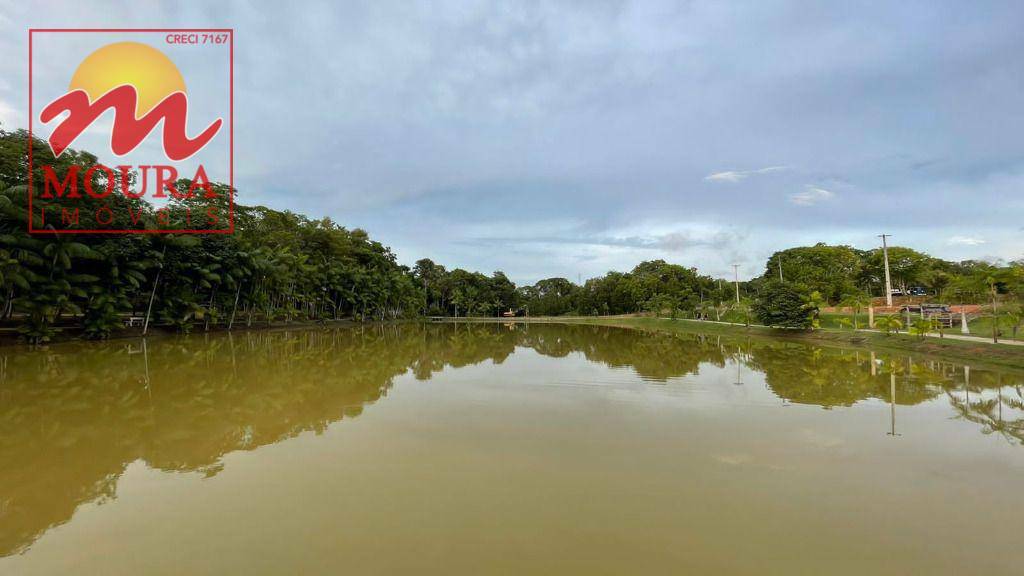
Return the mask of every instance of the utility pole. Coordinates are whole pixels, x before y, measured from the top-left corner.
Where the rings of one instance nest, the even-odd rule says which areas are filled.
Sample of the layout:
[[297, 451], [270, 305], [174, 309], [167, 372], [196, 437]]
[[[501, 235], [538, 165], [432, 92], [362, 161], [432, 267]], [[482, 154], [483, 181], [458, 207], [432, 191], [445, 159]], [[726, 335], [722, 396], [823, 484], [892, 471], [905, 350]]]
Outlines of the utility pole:
[[778, 261], [778, 266], [779, 276], [780, 282], [784, 282], [782, 266], [781, 260], [781, 256]]
[[733, 264], [734, 272], [735, 296], [736, 303], [739, 304], [740, 300], [739, 292], [738, 279], [738, 268], [739, 264]]
[[887, 305], [888, 307], [892, 307], [892, 295], [889, 263], [886, 238], [891, 235], [884, 234], [878, 235], [882, 240], [884, 262], [885, 284], [885, 293]]

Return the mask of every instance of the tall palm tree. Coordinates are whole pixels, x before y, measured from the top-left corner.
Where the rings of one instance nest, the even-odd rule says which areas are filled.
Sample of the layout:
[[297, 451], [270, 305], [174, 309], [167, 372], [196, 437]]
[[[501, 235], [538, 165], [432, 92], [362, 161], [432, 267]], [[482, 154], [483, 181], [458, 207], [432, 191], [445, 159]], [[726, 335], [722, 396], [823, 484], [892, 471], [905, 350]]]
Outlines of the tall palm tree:
[[862, 310], [871, 305], [871, 299], [865, 292], [856, 292], [845, 295], [839, 304], [844, 307], [850, 308], [853, 312], [852, 318], [852, 322], [854, 330], [859, 329], [858, 321], [858, 317]]

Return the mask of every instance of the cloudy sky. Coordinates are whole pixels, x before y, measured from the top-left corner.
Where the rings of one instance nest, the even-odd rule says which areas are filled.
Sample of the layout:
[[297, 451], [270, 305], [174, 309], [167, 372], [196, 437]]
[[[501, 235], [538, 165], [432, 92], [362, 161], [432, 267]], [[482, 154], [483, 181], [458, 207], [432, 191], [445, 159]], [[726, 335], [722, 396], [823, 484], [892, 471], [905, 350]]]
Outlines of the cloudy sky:
[[519, 283], [550, 276], [585, 278], [657, 257], [725, 276], [739, 262], [743, 277], [762, 273], [765, 257], [777, 249], [820, 241], [871, 248], [882, 231], [894, 240], [948, 258], [1024, 258], [1024, 3], [975, 1], [828, 2], [786, 1], [598, 2], [266, 2], [76, 2], [72, 4], [0, 0], [0, 122], [9, 129], [26, 126], [28, 27], [233, 27], [236, 34], [236, 181], [242, 203], [287, 208], [366, 229], [410, 264], [420, 257], [488, 273], [499, 268]]

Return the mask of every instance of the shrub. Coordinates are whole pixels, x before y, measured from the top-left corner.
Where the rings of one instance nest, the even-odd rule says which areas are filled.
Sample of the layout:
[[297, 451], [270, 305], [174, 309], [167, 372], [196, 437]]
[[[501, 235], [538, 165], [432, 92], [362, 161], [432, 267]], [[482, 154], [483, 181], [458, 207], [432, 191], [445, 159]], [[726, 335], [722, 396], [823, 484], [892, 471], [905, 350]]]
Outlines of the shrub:
[[808, 302], [808, 297], [805, 289], [800, 285], [788, 282], [774, 280], [764, 284], [758, 297], [753, 304], [753, 312], [762, 324], [767, 326], [806, 329], [812, 327], [814, 315], [817, 310], [816, 306]]

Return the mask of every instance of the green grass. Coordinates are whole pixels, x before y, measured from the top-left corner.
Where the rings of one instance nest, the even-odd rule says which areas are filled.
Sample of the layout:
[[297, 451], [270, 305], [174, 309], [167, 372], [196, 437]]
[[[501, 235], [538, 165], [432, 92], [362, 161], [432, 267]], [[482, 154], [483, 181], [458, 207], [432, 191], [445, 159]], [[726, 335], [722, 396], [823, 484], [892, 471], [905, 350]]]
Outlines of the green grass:
[[[991, 337], [993, 320], [991, 317], [982, 317], [972, 320], [968, 324], [972, 336]], [[1013, 340], [1013, 328], [1008, 317], [999, 317], [998, 329], [1002, 332], [1000, 339]], [[1017, 340], [1024, 339], [1024, 327], [1018, 327], [1016, 338]]]
[[[988, 317], [980, 317], [969, 321], [968, 325], [971, 335], [988, 338], [992, 333], [992, 319]], [[841, 325], [839, 321], [844, 318], [852, 318], [852, 314], [834, 313], [822, 313], [820, 319], [822, 328], [850, 329]], [[999, 317], [999, 328], [1002, 333], [999, 339], [1013, 340], [1013, 329], [1010, 319], [1004, 315]], [[861, 328], [866, 328], [868, 324], [868, 316], [866, 313], [858, 316], [858, 323]], [[958, 324], [953, 327], [945, 330], [947, 334], [960, 334], [960, 328]], [[1024, 339], [1024, 327], [1019, 327], [1016, 339], [1020, 340]], [[905, 315], [900, 315], [901, 321], [905, 322]]]
[[[853, 314], [833, 313], [822, 313], [820, 316], [820, 323], [822, 328], [849, 329], [841, 325], [840, 322], [843, 318], [853, 320]], [[869, 317], [867, 313], [857, 315], [858, 328], [867, 328]]]

